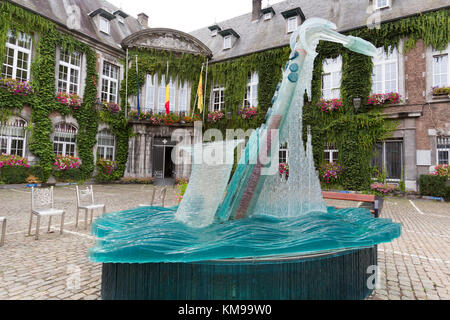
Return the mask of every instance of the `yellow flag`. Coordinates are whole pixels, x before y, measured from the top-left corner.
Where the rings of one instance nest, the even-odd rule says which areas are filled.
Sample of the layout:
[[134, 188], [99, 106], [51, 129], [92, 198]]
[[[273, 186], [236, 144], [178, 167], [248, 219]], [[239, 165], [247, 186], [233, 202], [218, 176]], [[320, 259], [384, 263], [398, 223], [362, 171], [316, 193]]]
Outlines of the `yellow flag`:
[[198, 108], [201, 114], [202, 112], [203, 114], [203, 86], [202, 75], [201, 73], [198, 89]]

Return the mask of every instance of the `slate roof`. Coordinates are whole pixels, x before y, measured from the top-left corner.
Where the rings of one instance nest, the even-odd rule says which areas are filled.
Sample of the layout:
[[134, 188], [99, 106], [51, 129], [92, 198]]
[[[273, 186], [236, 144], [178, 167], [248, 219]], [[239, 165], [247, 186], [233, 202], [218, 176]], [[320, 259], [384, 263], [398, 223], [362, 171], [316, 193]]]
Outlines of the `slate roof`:
[[121, 24], [116, 17], [110, 23], [110, 34], [108, 35], [99, 31], [93, 19], [88, 15], [96, 10], [102, 8], [112, 14], [121, 9], [106, 1], [100, 0], [8, 0], [11, 2], [28, 9], [40, 15], [66, 27], [71, 26], [69, 16], [73, 11], [78, 16], [79, 28], [72, 30], [101, 43], [122, 51], [120, 44], [124, 38], [134, 33], [143, 29], [137, 19], [130, 16], [124, 19], [125, 23]]
[[[216, 24], [223, 30], [231, 28], [241, 36], [230, 50], [223, 50], [223, 38], [219, 35], [212, 37], [208, 26], [190, 33], [210, 48], [213, 53], [215, 62], [269, 49], [288, 45], [290, 37], [286, 32], [286, 21], [281, 13], [299, 7], [307, 19], [313, 17], [320, 17], [334, 22], [338, 27], [338, 31], [342, 32], [366, 26], [369, 15], [367, 9], [372, 0], [288, 0], [271, 5], [276, 13], [271, 20], [265, 21], [262, 16], [257, 22], [252, 22], [252, 13], [245, 14]], [[449, 0], [393, 0], [392, 8], [381, 10], [381, 21], [387, 21], [432, 10], [449, 7]]]

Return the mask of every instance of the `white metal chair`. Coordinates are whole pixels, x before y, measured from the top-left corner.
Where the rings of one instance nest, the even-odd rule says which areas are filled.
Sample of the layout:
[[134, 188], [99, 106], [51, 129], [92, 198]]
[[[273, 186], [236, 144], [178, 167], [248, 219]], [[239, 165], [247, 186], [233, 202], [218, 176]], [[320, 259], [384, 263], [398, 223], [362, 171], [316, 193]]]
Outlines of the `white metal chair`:
[[[167, 191], [167, 187], [164, 187], [161, 191], [160, 196], [159, 194], [158, 200], [160, 200], [161, 206], [164, 207], [165, 205], [165, 200]], [[154, 188], [152, 192], [152, 195], [150, 204], [141, 204], [140, 207], [144, 207], [153, 206], [154, 204], [156, 192], [156, 188]]]
[[0, 223], [2, 223], [2, 228], [0, 240], [0, 247], [4, 245], [5, 238], [6, 232], [6, 227], [7, 219], [4, 217], [0, 217]]
[[36, 215], [37, 219], [36, 228], [35, 239], [38, 240], [39, 236], [40, 221], [41, 217], [49, 217], [48, 231], [46, 232], [50, 233], [52, 217], [55, 216], [61, 216], [60, 234], [63, 234], [64, 225], [65, 211], [64, 210], [56, 209], [54, 207], [54, 191], [53, 187], [47, 188], [36, 188], [32, 187], [31, 200], [32, 204], [31, 207], [31, 211], [28, 234], [30, 237], [31, 233], [31, 229], [33, 220], [33, 216]]
[[76, 186], [77, 200], [77, 205], [76, 222], [75, 226], [78, 230], [78, 226], [79, 216], [80, 210], [85, 210], [85, 229], [87, 229], [88, 219], [88, 215], [90, 209], [91, 211], [91, 217], [90, 222], [92, 225], [94, 213], [94, 209], [103, 209], [103, 215], [106, 211], [106, 204], [96, 204], [94, 198], [94, 193], [92, 185], [84, 190], [80, 190], [78, 186]]

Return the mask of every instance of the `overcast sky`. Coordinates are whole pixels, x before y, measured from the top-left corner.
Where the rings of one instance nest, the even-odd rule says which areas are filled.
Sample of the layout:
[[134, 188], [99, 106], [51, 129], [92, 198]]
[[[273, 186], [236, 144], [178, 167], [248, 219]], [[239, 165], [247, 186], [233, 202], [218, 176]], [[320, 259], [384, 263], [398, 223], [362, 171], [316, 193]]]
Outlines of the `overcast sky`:
[[[125, 12], [135, 17], [142, 12], [146, 13], [149, 17], [149, 24], [150, 28], [159, 27], [171, 28], [186, 32], [190, 32], [211, 25], [215, 22], [219, 22], [248, 13], [252, 12], [252, 0], [110, 0], [108, 1], [119, 7]], [[263, 0], [263, 8], [269, 3], [274, 4], [280, 2], [280, 0]]]

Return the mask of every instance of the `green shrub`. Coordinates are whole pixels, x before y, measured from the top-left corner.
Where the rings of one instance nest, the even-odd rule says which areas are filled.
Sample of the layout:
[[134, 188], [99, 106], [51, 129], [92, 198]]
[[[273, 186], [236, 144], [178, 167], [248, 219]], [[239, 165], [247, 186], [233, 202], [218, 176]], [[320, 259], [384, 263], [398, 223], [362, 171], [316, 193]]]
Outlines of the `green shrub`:
[[30, 173], [30, 168], [25, 167], [21, 166], [5, 166], [0, 169], [0, 181], [2, 181], [6, 184], [21, 184], [25, 183]]
[[446, 185], [448, 179], [446, 176], [430, 175], [421, 175], [419, 179], [419, 188], [421, 196], [430, 196], [439, 197], [450, 198], [450, 186]]
[[82, 180], [82, 174], [79, 168], [75, 169], [61, 170], [54, 170], [53, 173], [54, 176], [58, 182], [77, 182], [81, 180]]

